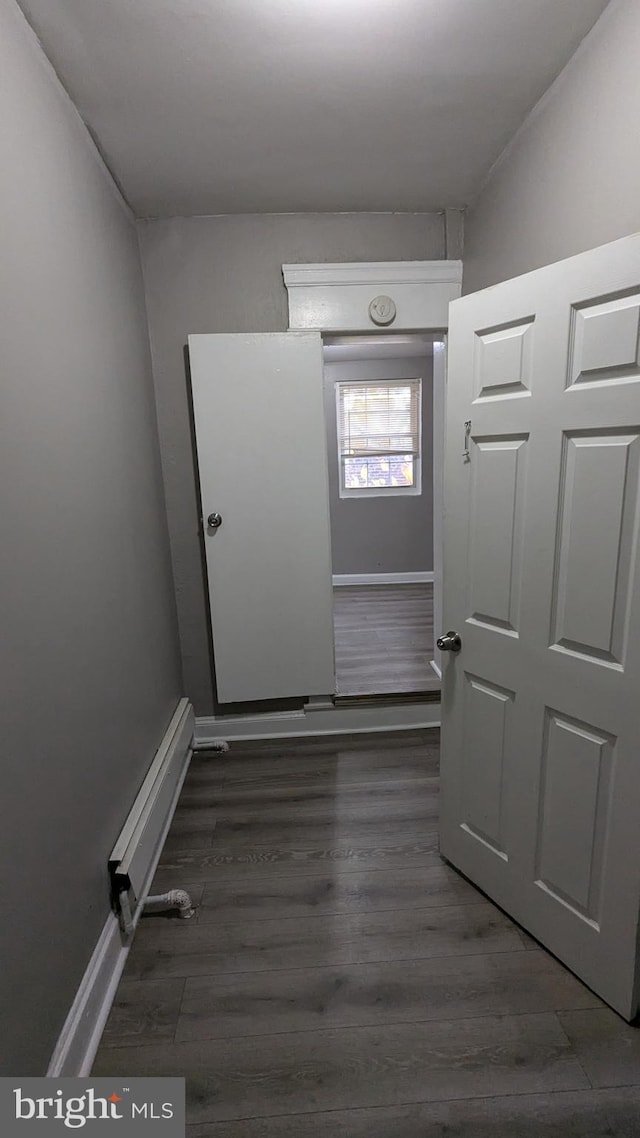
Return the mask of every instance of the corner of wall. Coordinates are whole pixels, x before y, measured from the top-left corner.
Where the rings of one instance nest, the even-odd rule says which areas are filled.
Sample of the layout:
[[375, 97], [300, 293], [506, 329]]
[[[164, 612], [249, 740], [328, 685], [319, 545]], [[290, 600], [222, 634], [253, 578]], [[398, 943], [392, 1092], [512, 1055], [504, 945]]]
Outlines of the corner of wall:
[[444, 209], [444, 260], [462, 260], [464, 248], [464, 231], [465, 209]]
[[99, 168], [115, 199], [131, 224], [135, 223], [134, 213], [126, 197], [122, 186], [110, 167], [94, 133], [84, 119], [48, 55], [36, 31], [22, 7], [17, 1], [14, 3], [16, 24], [30, 47], [60, 102], [65, 104], [66, 112], [75, 123], [79, 139], [88, 151]]

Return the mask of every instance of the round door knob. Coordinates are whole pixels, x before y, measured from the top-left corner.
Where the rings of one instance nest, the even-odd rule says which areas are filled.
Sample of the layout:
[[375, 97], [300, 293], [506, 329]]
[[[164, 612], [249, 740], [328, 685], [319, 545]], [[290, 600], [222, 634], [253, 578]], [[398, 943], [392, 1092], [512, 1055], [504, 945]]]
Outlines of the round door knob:
[[222, 517], [218, 512], [214, 512], [209, 514], [207, 520], [207, 524], [210, 528], [215, 529], [219, 528], [222, 523]]
[[462, 646], [461, 638], [457, 632], [454, 631], [450, 631], [437, 639], [437, 646], [440, 651], [450, 651], [456, 653], [460, 651]]

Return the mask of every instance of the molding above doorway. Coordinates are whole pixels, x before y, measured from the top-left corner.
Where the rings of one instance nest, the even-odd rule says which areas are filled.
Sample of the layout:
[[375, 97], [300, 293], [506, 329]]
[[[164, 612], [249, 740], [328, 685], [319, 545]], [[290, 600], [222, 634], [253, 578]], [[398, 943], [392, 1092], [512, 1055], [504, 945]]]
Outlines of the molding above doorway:
[[[284, 282], [288, 292], [290, 330], [315, 330], [329, 332], [390, 332], [401, 330], [439, 331], [448, 328], [448, 304], [461, 295], [462, 277], [462, 261], [458, 260], [314, 264], [286, 264], [282, 266]], [[396, 316], [381, 329], [371, 314], [372, 302], [380, 298], [392, 300]]]

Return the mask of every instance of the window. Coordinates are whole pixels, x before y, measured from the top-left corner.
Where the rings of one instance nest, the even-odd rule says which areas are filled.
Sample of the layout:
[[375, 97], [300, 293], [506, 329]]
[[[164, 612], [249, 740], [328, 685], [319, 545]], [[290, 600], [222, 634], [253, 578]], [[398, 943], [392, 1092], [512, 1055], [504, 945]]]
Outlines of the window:
[[337, 387], [337, 423], [341, 497], [405, 494], [417, 494], [421, 492], [420, 478], [421, 412], [421, 379], [368, 382], [338, 382]]

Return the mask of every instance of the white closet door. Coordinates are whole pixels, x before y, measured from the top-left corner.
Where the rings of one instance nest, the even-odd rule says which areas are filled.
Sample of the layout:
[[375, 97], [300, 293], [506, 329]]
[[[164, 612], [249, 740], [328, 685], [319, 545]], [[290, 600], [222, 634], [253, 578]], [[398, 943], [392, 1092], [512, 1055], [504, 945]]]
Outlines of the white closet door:
[[[282, 334], [193, 335], [188, 338], [217, 694], [221, 703], [329, 694], [335, 691], [330, 531], [321, 336], [317, 333], [290, 332]], [[214, 513], [222, 519], [217, 529], [206, 521]]]

